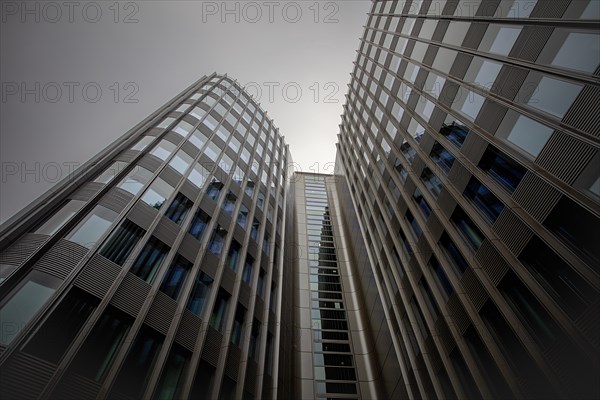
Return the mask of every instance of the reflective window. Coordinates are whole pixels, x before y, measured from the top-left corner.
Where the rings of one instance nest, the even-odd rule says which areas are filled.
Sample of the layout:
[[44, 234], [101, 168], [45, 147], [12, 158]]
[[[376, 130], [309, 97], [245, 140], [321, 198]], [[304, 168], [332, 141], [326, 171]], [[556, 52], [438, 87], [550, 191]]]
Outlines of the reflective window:
[[193, 205], [193, 202], [181, 193], [178, 193], [167, 210], [165, 216], [170, 219], [177, 224], [181, 224], [187, 215]]
[[212, 161], [216, 161], [218, 155], [221, 151], [217, 145], [212, 142], [209, 142], [207, 147], [204, 150], [204, 154], [206, 154]]
[[238, 241], [233, 240], [230, 246], [227, 256], [225, 264], [227, 266], [234, 271], [238, 270], [237, 269], [237, 265], [240, 258], [241, 245], [237, 242]]
[[206, 212], [199, 208], [194, 217], [190, 225], [189, 232], [192, 236], [199, 240], [201, 240], [203, 234], [211, 218]]
[[242, 277], [243, 283], [244, 281], [247, 285], [251, 283], [254, 260], [250, 255], [247, 255], [245, 261]]
[[118, 187], [134, 195], [136, 195], [150, 179], [153, 174], [148, 170], [144, 168], [139, 166], [135, 166], [121, 181], [117, 186]]
[[175, 118], [170, 117], [166, 117], [159, 125], [156, 126], [159, 128], [164, 128], [168, 127], [171, 123], [175, 121]]
[[150, 153], [163, 160], [163, 161], [167, 159], [172, 153], [175, 149], [176, 145], [171, 142], [167, 140], [163, 139], [156, 147], [154, 147]]
[[443, 187], [442, 183], [436, 175], [427, 167], [425, 167], [421, 175], [421, 178], [428, 189], [436, 198], [441, 191], [442, 187]]
[[169, 268], [161, 283], [160, 290], [173, 299], [177, 300], [188, 274], [192, 267], [191, 263], [181, 256], [177, 256]]
[[146, 148], [150, 143], [156, 139], [155, 137], [149, 136], [144, 136], [130, 149], [140, 151]]
[[193, 133], [188, 140], [191, 143], [199, 149], [201, 149], [207, 141], [208, 139], [203, 133], [196, 129]]
[[[449, 124], [443, 123], [440, 132], [443, 135], [453, 144], [460, 148], [463, 144], [469, 132], [469, 128], [461, 124], [456, 121], [449, 122]], [[451, 116], [450, 119], [454, 119]]]
[[210, 318], [209, 324], [214, 328], [220, 332], [223, 326], [227, 309], [230, 295], [222, 289], [220, 289], [217, 298], [215, 302], [214, 308]]
[[[539, 76], [538, 74], [530, 73], [530, 77], [525, 84], [538, 82], [530, 97], [526, 100], [526, 104], [560, 118], [564, 116], [582, 90], [582, 86], [545, 76]], [[535, 75], [538, 75], [536, 80]]]
[[85, 217], [70, 233], [66, 235], [65, 239], [79, 244], [88, 248], [92, 248], [102, 235], [107, 231], [110, 226], [116, 219], [118, 215], [117, 213], [105, 207], [98, 205], [89, 212]]
[[439, 262], [436, 257], [432, 255], [429, 261], [429, 266], [434, 272], [437, 279], [438, 284], [443, 290], [446, 296], [450, 296], [453, 292], [453, 287], [451, 283], [443, 269], [442, 265]]
[[490, 221], [495, 222], [505, 206], [490, 190], [475, 178], [473, 177], [469, 182], [464, 192], [465, 197], [469, 198], [484, 214]]
[[172, 400], [181, 398], [181, 392], [183, 388], [183, 381], [190, 356], [189, 351], [180, 346], [175, 342], [166, 363], [161, 380], [157, 388], [158, 398], [162, 400]]
[[113, 231], [109, 238], [102, 247], [99, 254], [119, 265], [122, 266], [129, 256], [138, 242], [146, 231], [134, 223], [127, 219], [114, 231]]
[[167, 198], [171, 195], [174, 190], [172, 186], [159, 177], [155, 179], [155, 180], [146, 191], [141, 198], [142, 202], [143, 201], [152, 207], [158, 209], [162, 206]]
[[34, 232], [39, 234], [52, 235], [57, 231], [79, 211], [86, 203], [85, 201], [77, 200], [70, 200], [65, 204], [57, 211], [53, 213], [51, 217], [46, 220], [41, 226], [37, 228]]
[[31, 319], [54, 293], [62, 281], [57, 278], [33, 269], [24, 278], [0, 303], [0, 325], [2, 328], [0, 331], [0, 344], [7, 347]]
[[222, 204], [222, 208], [227, 214], [232, 215], [233, 211], [234, 211], [237, 198], [233, 193], [233, 192], [229, 191], [225, 197], [225, 198]]
[[517, 113], [513, 111], [509, 111], [506, 115], [497, 133], [498, 136], [505, 138], [510, 142], [534, 157], [537, 157], [553, 133], [553, 129]]
[[449, 73], [452, 67], [457, 56], [457, 51], [444, 48], [439, 48], [435, 59], [432, 67], [447, 74]]
[[222, 252], [224, 247], [227, 234], [227, 231], [219, 225], [217, 225], [214, 230], [211, 238], [208, 245], [208, 250], [212, 253], [219, 256]]
[[548, 60], [550, 64], [559, 67], [577, 70], [589, 73], [593, 73], [600, 63], [600, 39], [597, 33], [570, 32], [564, 29], [555, 29], [538, 61], [543, 60], [547, 57], [553, 57]]
[[210, 174], [208, 170], [198, 163], [196, 163], [193, 168], [190, 172], [188, 176], [188, 180], [194, 185], [199, 188], [202, 188], [207, 179]]
[[468, 267], [468, 263], [462, 255], [458, 248], [446, 232], [444, 232], [439, 242], [441, 246], [445, 251], [449, 259], [454, 266], [458, 268], [458, 272], [463, 273]]
[[193, 126], [192, 125], [185, 121], [181, 121], [171, 130], [174, 132], [182, 136], [183, 137], [187, 137], [190, 131], [191, 132], [193, 128]]
[[467, 117], [470, 121], [474, 121], [477, 117], [484, 103], [485, 99], [484, 97], [478, 94], [463, 87], [461, 87], [458, 91], [452, 107], [455, 110], [460, 112]]
[[506, 56], [509, 54], [514, 44], [521, 33], [522, 27], [502, 26], [503, 25], [490, 24], [483, 38], [479, 47], [479, 50], [501, 55]]
[[246, 229], [248, 220], [249, 211], [247, 207], [243, 204], [241, 204], [239, 214], [238, 212], [237, 223], [244, 229]]
[[451, 169], [455, 159], [456, 158], [437, 141], [434, 144], [430, 154], [430, 156], [443, 171], [447, 174]]
[[443, 42], [448, 44], [457, 46], [461, 46], [464, 40], [468, 30], [470, 26], [470, 22], [456, 21], [451, 21], [444, 37]]
[[489, 90], [493, 85], [502, 68], [503, 64], [487, 60], [480, 57], [474, 57], [466, 74], [464, 80], [466, 82], [474, 84], [482, 88]]
[[467, 243], [475, 250], [479, 249], [482, 243], [485, 238], [483, 234], [471, 219], [466, 214], [460, 207], [457, 207], [452, 215], [451, 219], [456, 225], [459, 230], [463, 235], [464, 238], [467, 239]]
[[215, 201], [217, 200], [224, 185], [223, 183], [214, 178], [213, 178], [209, 185], [208, 184], [206, 195], [211, 199]]
[[117, 161], [112, 163], [108, 168], [94, 179], [94, 182], [104, 183], [105, 184], [110, 182], [117, 175], [127, 167], [128, 163], [121, 161]]
[[418, 204], [421, 211], [425, 217], [426, 219], [431, 214], [432, 210], [428, 203], [427, 202], [424, 198], [421, 192], [418, 188], [416, 188], [412, 196], [414, 201]]
[[152, 236], [146, 244], [131, 267], [130, 272], [147, 282], [152, 283], [160, 266], [164, 260], [170, 249], [168, 246], [159, 240]]
[[246, 310], [242, 305], [238, 305], [235, 316], [231, 334], [231, 342], [234, 344], [239, 346], [241, 342]]
[[203, 272], [199, 270], [195, 280], [186, 308], [196, 315], [201, 316], [205, 302], [210, 290], [210, 288], [213, 282], [213, 279]]
[[490, 145], [487, 149], [479, 163], [478, 167], [487, 172], [493, 178], [511, 193], [515, 190], [527, 170], [522, 166], [504, 154], [494, 147]]

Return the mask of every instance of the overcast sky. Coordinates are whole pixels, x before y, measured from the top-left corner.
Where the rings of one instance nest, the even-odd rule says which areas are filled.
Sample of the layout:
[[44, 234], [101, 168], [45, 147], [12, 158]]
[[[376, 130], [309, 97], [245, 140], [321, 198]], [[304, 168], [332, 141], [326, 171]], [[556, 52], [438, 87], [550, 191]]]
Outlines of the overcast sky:
[[0, 198], [0, 223], [5, 221], [55, 184], [76, 165], [82, 164], [197, 79], [215, 71], [228, 74], [249, 88], [280, 129], [290, 147], [294, 161], [302, 171], [332, 173], [340, 115], [370, 0], [353, 1], [243, 2], [178, 2], [154, 1], [115, 2], [2, 2], [0, 52], [2, 93], [0, 119], [2, 172]]

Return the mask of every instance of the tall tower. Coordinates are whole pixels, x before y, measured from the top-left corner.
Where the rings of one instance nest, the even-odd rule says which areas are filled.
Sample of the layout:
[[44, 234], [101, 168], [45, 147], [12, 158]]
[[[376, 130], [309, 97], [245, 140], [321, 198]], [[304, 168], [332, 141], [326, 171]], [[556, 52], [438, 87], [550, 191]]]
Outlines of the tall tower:
[[[600, 70], [599, 1], [486, 0], [448, 1], [415, 0], [403, 2], [379, 1], [372, 4], [352, 76], [341, 127], [336, 168], [344, 210], [356, 210], [359, 226], [350, 230], [357, 243], [355, 257], [360, 263], [363, 293], [376, 281], [381, 305], [391, 339], [376, 342], [379, 355], [393, 350], [402, 374], [382, 370], [388, 381], [403, 387], [400, 398], [594, 398], [598, 396], [600, 252], [597, 242], [600, 237], [600, 128]], [[376, 318], [370, 318], [373, 336], [381, 329]], [[360, 243], [364, 239], [368, 257], [360, 256]]]
[[126, 399], [149, 398], [271, 398], [277, 396], [279, 366], [282, 286], [287, 194], [287, 165], [291, 162], [287, 146], [267, 114], [231, 78], [215, 74], [201, 79], [147, 118], [67, 179], [3, 226], [0, 242], [1, 285], [0, 310], [1, 398], [121, 398]]

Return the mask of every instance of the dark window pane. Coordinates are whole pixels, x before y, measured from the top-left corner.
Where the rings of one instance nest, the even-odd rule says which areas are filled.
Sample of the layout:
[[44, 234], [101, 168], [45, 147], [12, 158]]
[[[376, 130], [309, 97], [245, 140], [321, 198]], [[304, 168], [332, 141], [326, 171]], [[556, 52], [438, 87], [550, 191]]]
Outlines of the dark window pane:
[[201, 315], [203, 308], [211, 286], [214, 280], [203, 272], [199, 271], [195, 281], [187, 304], [187, 308], [192, 312], [197, 315]]
[[166, 212], [165, 216], [180, 225], [189, 212], [192, 206], [193, 206], [193, 202], [181, 193], [178, 193]]
[[179, 255], [171, 265], [161, 284], [160, 290], [177, 301], [177, 299], [189, 272], [191, 270], [192, 264], [184, 258]]
[[463, 237], [467, 239], [467, 243], [475, 250], [479, 249], [485, 237], [481, 231], [477, 227], [473, 221], [468, 217], [460, 207], [457, 207], [451, 218], [463, 235]]
[[472, 177], [467, 186], [464, 192], [465, 197], [471, 200], [484, 214], [490, 221], [495, 222], [505, 206], [489, 189], [479, 182], [476, 178]]
[[482, 157], [478, 166], [484, 171], [485, 171], [504, 187], [511, 192], [513, 192], [523, 177], [526, 171], [524, 167], [517, 163], [494, 147], [490, 145]]
[[213, 232], [213, 234], [211, 238], [208, 246], [208, 250], [212, 253], [216, 255], [220, 255], [223, 250], [224, 245], [227, 234], [227, 231], [219, 225], [217, 225]]
[[430, 154], [430, 156], [443, 171], [447, 174], [450, 170], [454, 162], [455, 158], [451, 153], [444, 148], [441, 144], [436, 141], [434, 144]]
[[101, 249], [100, 254], [115, 263], [122, 266], [131, 253], [133, 249], [145, 232], [146, 231], [129, 220], [125, 220], [123, 224], [118, 227], [111, 235], [109, 239]]
[[149, 283], [152, 282], [159, 268], [170, 249], [164, 243], [152, 236], [151, 238], [145, 246], [131, 268], [130, 272]]
[[171, 400], [181, 398], [181, 393], [182, 385], [186, 369], [189, 361], [190, 355], [189, 351], [176, 344], [174, 344], [162, 374], [162, 377], [157, 390], [157, 398], [163, 400]]
[[438, 177], [427, 167], [425, 167], [421, 175], [421, 178], [430, 192], [437, 197], [441, 191], [442, 187], [443, 187], [442, 183]]
[[432, 211], [432, 209], [424, 198], [421, 192], [418, 188], [416, 188], [413, 194], [413, 198], [416, 203], [418, 204], [421, 211], [426, 218], [430, 216]]
[[438, 279], [440, 285], [448, 296], [453, 293], [453, 289], [452, 285], [449, 280], [441, 265], [435, 256], [431, 256], [429, 263], [430, 267], [433, 269]]
[[226, 265], [234, 271], [238, 270], [237, 269], [237, 265], [240, 257], [240, 253], [241, 247], [239, 243], [237, 241], [233, 240], [230, 246], [226, 260]]
[[440, 133], [445, 136], [451, 142], [455, 145], [460, 148], [464, 143], [465, 139], [469, 132], [469, 129], [465, 126], [459, 124], [455, 121], [450, 124], [443, 124], [441, 130], [440, 128]]
[[190, 234], [197, 239], [200, 240], [211, 218], [208, 214], [201, 209], [198, 209], [190, 226], [189, 231]]
[[454, 243], [450, 238], [446, 232], [444, 232], [440, 240], [440, 245], [446, 250], [446, 254], [450, 257], [448, 257], [459, 270], [462, 274], [468, 267], [468, 263], [462, 255]]

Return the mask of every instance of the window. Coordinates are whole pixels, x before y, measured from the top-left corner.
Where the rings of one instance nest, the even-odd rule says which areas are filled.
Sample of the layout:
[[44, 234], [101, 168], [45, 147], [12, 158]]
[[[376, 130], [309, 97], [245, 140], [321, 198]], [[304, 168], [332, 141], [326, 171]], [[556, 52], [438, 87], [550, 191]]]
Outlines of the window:
[[135, 166], [123, 179], [117, 186], [118, 187], [134, 195], [136, 195], [151, 178], [153, 173], [148, 170], [144, 168], [139, 166]]
[[511, 27], [494, 24], [490, 24], [479, 46], [479, 50], [505, 56], [509, 54], [513, 46], [520, 34], [522, 27]]
[[159, 268], [170, 249], [169, 247], [154, 237], [151, 237], [144, 247], [134, 263], [130, 271], [133, 274], [150, 283], [152, 282]]
[[435, 272], [435, 276], [437, 276], [438, 283], [445, 292], [446, 296], [450, 296], [453, 292], [453, 288], [452, 285], [443, 269], [443, 268], [435, 256], [432, 255], [429, 261], [429, 265], [431, 269]]
[[180, 225], [183, 221], [189, 212], [192, 206], [193, 206], [193, 202], [181, 193], [178, 193], [175, 197], [173, 201], [167, 210], [165, 216], [173, 221], [177, 224]]
[[141, 151], [146, 148], [149, 144], [155, 140], [157, 138], [150, 136], [144, 136], [130, 149], [134, 150]]
[[165, 201], [171, 194], [175, 190], [172, 186], [159, 177], [154, 180], [154, 181], [142, 196], [141, 200], [152, 207], [158, 209], [163, 205]]
[[243, 204], [241, 204], [239, 214], [238, 212], [237, 223], [244, 229], [246, 229], [248, 220], [249, 211], [247, 207]]
[[177, 256], [176, 258], [169, 268], [161, 284], [160, 289], [163, 292], [173, 299], [177, 300], [187, 276], [192, 267], [192, 263], [191, 263], [181, 256]]
[[448, 140], [459, 148], [462, 146], [470, 130], [465, 126], [460, 124], [456, 121], [454, 121], [449, 124], [443, 123], [441, 128], [440, 133], [445, 136]]
[[257, 205], [262, 211], [264, 207], [265, 197], [265, 196], [261, 190], [258, 194]]
[[583, 87], [579, 85], [530, 72], [526, 83], [538, 84], [530, 95], [526, 100], [526, 104], [530, 106], [550, 114], [558, 118], [562, 119], [573, 103], [581, 91]]
[[414, 148], [412, 148], [410, 144], [404, 138], [404, 140], [400, 148], [400, 149], [404, 155], [409, 164], [413, 164], [412, 163], [416, 154], [416, 152]]
[[399, 173], [401, 182], [405, 182], [408, 175], [408, 173], [401, 163], [399, 159], [396, 159], [395, 164], [395, 168], [398, 173]]
[[201, 240], [203, 234], [211, 218], [208, 214], [201, 209], [198, 209], [191, 224], [189, 229], [189, 233], [194, 237], [199, 240]]
[[97, 382], [102, 382], [120, 348], [131, 325], [131, 317], [114, 307], [109, 305], [100, 318], [86, 339], [81, 348], [76, 355], [71, 367], [76, 373], [88, 378], [92, 379]]
[[563, 196], [542, 224], [551, 231], [566, 244], [576, 253], [581, 256], [584, 260], [598, 272], [600, 263], [600, 249], [597, 243], [598, 235], [600, 231], [600, 223], [598, 218], [571, 200], [567, 197]]
[[246, 284], [250, 284], [251, 283], [254, 260], [251, 255], [247, 255], [245, 261], [244, 269], [243, 270], [242, 279]]
[[217, 200], [223, 187], [224, 187], [224, 184], [215, 178], [214, 177], [210, 183], [209, 183], [206, 194], [209, 198], [215, 201]]
[[548, 293], [567, 313], [575, 321], [597, 297], [598, 293], [577, 273], [559, 256], [552, 250], [540, 239], [535, 235], [521, 253], [518, 258], [529, 271], [544, 288]]
[[196, 129], [193, 133], [188, 140], [191, 143], [199, 149], [201, 149], [207, 141], [208, 139], [203, 133]]
[[467, 186], [463, 194], [475, 204], [480, 211], [492, 222], [496, 220], [504, 208], [504, 204], [486, 187], [482, 184], [476, 178], [472, 177]]
[[34, 232], [39, 234], [52, 235], [56, 232], [80, 210], [86, 203], [85, 201], [75, 200], [70, 200], [65, 204], [57, 211], [44, 222], [41, 226], [37, 228]]
[[467, 241], [468, 244], [475, 250], [479, 249], [482, 243], [485, 238], [483, 234], [477, 227], [474, 222], [470, 219], [460, 207], [457, 207], [452, 215], [451, 219], [457, 226], [457, 227]]
[[418, 223], [410, 211], [408, 210], [406, 213], [406, 219], [409, 223], [411, 226], [416, 237], [419, 238], [422, 234], [423, 232]]
[[248, 352], [248, 358], [257, 361], [259, 347], [260, 327], [260, 322], [254, 318], [253, 321]]
[[270, 237], [268, 233], [265, 233], [262, 248], [263, 252], [268, 255], [270, 250]]
[[73, 286], [37, 331], [33, 337], [25, 346], [24, 352], [35, 356], [54, 364], [57, 364], [76, 336], [98, 304], [100, 300], [85, 291]]
[[421, 192], [418, 188], [416, 188], [413, 194], [413, 199], [419, 206], [419, 208], [425, 217], [426, 219], [431, 214], [432, 210], [428, 203], [427, 202], [424, 198]]
[[421, 175], [421, 178], [428, 189], [436, 198], [441, 191], [442, 187], [443, 187], [442, 183], [436, 175], [427, 167], [425, 167]]
[[586, 72], [592, 74], [596, 69], [600, 61], [600, 45], [598, 42], [598, 34], [595, 32], [577, 32], [556, 28], [544, 48], [537, 61], [544, 64], [548, 64], [563, 68], [571, 69]]
[[517, 163], [494, 147], [490, 145], [483, 155], [478, 165], [482, 170], [486, 172], [512, 194], [525, 174], [526, 170], [524, 167]]
[[157, 390], [157, 398], [164, 400], [172, 400], [181, 398], [181, 393], [183, 381], [190, 357], [190, 352], [176, 343], [174, 343], [168, 358], [159, 384]]
[[496, 135], [500, 137], [504, 138], [524, 151], [534, 157], [537, 157], [553, 133], [553, 129], [517, 113], [513, 111], [509, 111], [506, 115]]
[[171, 130], [185, 138], [188, 136], [189, 132], [191, 132], [193, 128], [193, 126], [187, 122], [182, 120]]
[[172, 124], [171, 123], [175, 121], [175, 118], [170, 117], [166, 117], [159, 125], [156, 126], [159, 128], [165, 128]]
[[208, 156], [213, 162], [216, 161], [217, 157], [220, 152], [221, 151], [217, 145], [212, 142], [209, 142], [207, 146], [204, 150], [204, 154]]
[[165, 160], [170, 156], [175, 149], [177, 147], [173, 143], [167, 140], [163, 139], [156, 147], [154, 147], [150, 154], [152, 154], [164, 161]]
[[117, 175], [127, 167], [128, 163], [121, 161], [117, 161], [112, 163], [108, 168], [94, 179], [94, 182], [104, 183], [105, 184], [110, 182]]
[[222, 208], [227, 215], [232, 215], [233, 212], [235, 208], [235, 204], [237, 200], [236, 196], [232, 193], [234, 192], [229, 191], [225, 197], [225, 198], [222, 204]]
[[108, 240], [103, 246], [100, 251], [100, 255], [121, 266], [127, 259], [140, 239], [146, 231], [127, 219], [111, 234]]
[[251, 237], [256, 241], [258, 237], [258, 233], [260, 225], [260, 224], [257, 219], [254, 219], [253, 222], [251, 229]]
[[220, 255], [222, 253], [225, 241], [227, 235], [227, 231], [219, 225], [217, 225], [214, 230], [212, 236], [208, 245], [208, 250], [212, 253], [216, 255]]
[[192, 157], [188, 155], [185, 151], [179, 150], [171, 160], [168, 164], [181, 174], [184, 175], [187, 169], [192, 162], [193, 161]]
[[503, 64], [487, 60], [480, 57], [474, 57], [466, 74], [464, 80], [465, 82], [473, 84], [485, 90], [489, 90], [493, 87], [494, 83], [502, 68]]
[[465, 259], [460, 252], [458, 248], [445, 231], [441, 238], [439, 243], [454, 266], [458, 268], [458, 273], [463, 273], [468, 267], [468, 263]]
[[265, 274], [263, 269], [260, 269], [257, 285], [257, 295], [264, 299], [264, 282]]
[[113, 387], [113, 395], [109, 395], [110, 398], [117, 397], [116, 393], [123, 394], [135, 398], [141, 398], [146, 386], [154, 361], [160, 350], [164, 338], [157, 332], [147, 326], [143, 326], [137, 336], [125, 360]]
[[65, 238], [65, 239], [79, 244], [89, 249], [93, 247], [103, 234], [107, 231], [110, 226], [116, 219], [118, 215], [116, 212], [102, 206], [98, 205], [91, 210], [84, 218]]
[[24, 278], [0, 303], [0, 325], [2, 328], [0, 331], [0, 344], [7, 347], [12, 341], [54, 293], [61, 283], [60, 279], [33, 269]]
[[240, 257], [241, 246], [237, 241], [233, 240], [230, 246], [226, 260], [225, 264], [231, 269], [234, 271], [238, 270], [237, 269], [237, 265]]
[[186, 306], [188, 310], [195, 314], [195, 315], [200, 316], [203, 310], [204, 305], [212, 284], [213, 283], [213, 279], [202, 271], [198, 271], [198, 275], [197, 275], [192, 288], [191, 293]]
[[255, 185], [254, 181], [248, 180], [245, 189], [245, 193], [251, 198], [253, 197]]
[[484, 97], [478, 94], [473, 91], [463, 87], [460, 87], [453, 102], [452, 107], [456, 111], [457, 111], [467, 118], [468, 120], [473, 121], [476, 119], [484, 103], [485, 99]]
[[451, 21], [448, 27], [445, 35], [442, 42], [452, 45], [457, 46], [461, 46], [466, 36], [468, 30], [471, 24], [469, 22], [455, 21]]
[[437, 140], [434, 144], [430, 154], [430, 156], [443, 171], [447, 174], [450, 170], [454, 162], [455, 158], [452, 154], [443, 147]]
[[236, 345], [239, 346], [242, 338], [244, 322], [246, 310], [242, 305], [238, 305], [235, 316], [232, 328], [231, 337], [231, 342]]
[[210, 173], [208, 170], [198, 163], [196, 163], [193, 168], [190, 172], [188, 176], [189, 181], [198, 188], [202, 188]]
[[209, 323], [212, 327], [219, 331], [222, 330], [225, 319], [228, 304], [230, 296], [227, 292], [220, 288], [216, 299], [212, 314], [211, 315]]

